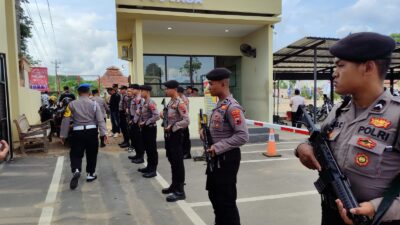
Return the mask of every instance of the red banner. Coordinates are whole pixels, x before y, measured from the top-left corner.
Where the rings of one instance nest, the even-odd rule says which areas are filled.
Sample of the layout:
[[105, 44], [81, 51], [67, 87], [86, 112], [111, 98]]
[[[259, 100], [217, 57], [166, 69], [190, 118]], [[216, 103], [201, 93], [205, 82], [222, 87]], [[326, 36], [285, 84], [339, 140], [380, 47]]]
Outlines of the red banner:
[[49, 91], [48, 82], [48, 69], [45, 67], [32, 67], [30, 72], [29, 73], [29, 84], [30, 88], [35, 90], [42, 91]]

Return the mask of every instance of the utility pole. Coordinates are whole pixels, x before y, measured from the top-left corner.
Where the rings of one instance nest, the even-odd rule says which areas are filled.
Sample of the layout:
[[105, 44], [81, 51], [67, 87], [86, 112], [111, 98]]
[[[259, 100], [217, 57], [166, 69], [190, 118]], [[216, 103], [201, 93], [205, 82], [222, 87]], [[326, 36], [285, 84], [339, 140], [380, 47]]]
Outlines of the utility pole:
[[59, 64], [60, 64], [62, 63], [57, 60], [56, 60], [52, 62], [55, 66], [55, 72], [56, 80], [55, 78], [57, 93], [58, 91], [58, 96], [60, 93], [60, 82], [58, 76], [58, 72]]

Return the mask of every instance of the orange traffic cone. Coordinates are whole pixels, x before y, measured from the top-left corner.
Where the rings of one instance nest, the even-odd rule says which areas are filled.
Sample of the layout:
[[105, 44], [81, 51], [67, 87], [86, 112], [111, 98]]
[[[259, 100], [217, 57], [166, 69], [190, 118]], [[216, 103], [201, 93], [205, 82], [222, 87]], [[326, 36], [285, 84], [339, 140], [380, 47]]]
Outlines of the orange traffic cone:
[[279, 154], [277, 154], [276, 147], [274, 132], [274, 129], [270, 128], [269, 136], [267, 146], [266, 152], [262, 154], [265, 156], [268, 157], [281, 157], [281, 155]]

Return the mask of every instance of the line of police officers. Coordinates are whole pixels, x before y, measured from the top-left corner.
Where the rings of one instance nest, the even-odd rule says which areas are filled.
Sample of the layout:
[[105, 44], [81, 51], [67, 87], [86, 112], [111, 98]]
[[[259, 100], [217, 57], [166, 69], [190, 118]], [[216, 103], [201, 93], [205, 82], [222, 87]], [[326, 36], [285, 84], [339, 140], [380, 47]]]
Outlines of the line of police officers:
[[[373, 217], [378, 211], [386, 190], [390, 188], [394, 179], [400, 175], [400, 142], [399, 138], [400, 124], [400, 99], [383, 90], [383, 83], [395, 44], [390, 37], [366, 32], [352, 34], [341, 40], [330, 49], [331, 53], [337, 57], [335, 71], [333, 75], [336, 92], [342, 95], [352, 95], [352, 101], [346, 100], [335, 108], [321, 127], [329, 133], [330, 145], [339, 166], [350, 180], [354, 194], [360, 203], [360, 207], [353, 209], [344, 209], [343, 204], [330, 193], [322, 193], [322, 225], [353, 224], [347, 213], [363, 215]], [[217, 164], [212, 172], [207, 172], [206, 188], [215, 213], [215, 225], [240, 225], [240, 219], [236, 201], [237, 196], [236, 183], [241, 158], [240, 147], [247, 142], [249, 137], [243, 109], [231, 95], [229, 91], [229, 81], [230, 71], [224, 68], [217, 68], [207, 74], [211, 94], [219, 98], [216, 108], [212, 112], [209, 126], [213, 145], [207, 150], [214, 158]], [[189, 125], [188, 106], [178, 93], [179, 82], [173, 80], [164, 83], [166, 95], [171, 98], [167, 108], [167, 118], [163, 118], [163, 112], [159, 115], [156, 104], [150, 97], [151, 87], [146, 85], [131, 85], [132, 95], [128, 112], [131, 139], [136, 151], [136, 156], [130, 157], [134, 163], [142, 163], [146, 151], [148, 164], [145, 168], [138, 169], [147, 178], [156, 176], [158, 157], [156, 143], [156, 122], [159, 118], [168, 119], [168, 124], [164, 127], [166, 155], [171, 165], [172, 181], [170, 186], [161, 192], [169, 195], [166, 200], [170, 202], [185, 199], [185, 172], [182, 147], [184, 142], [185, 132]], [[70, 103], [63, 122], [61, 137], [67, 137], [69, 122], [72, 118], [71, 150], [70, 154], [73, 177], [71, 181], [71, 189], [75, 189], [80, 175], [82, 158], [85, 151], [87, 156], [87, 181], [92, 181], [96, 179], [95, 171], [98, 142], [98, 128], [102, 137], [106, 133], [104, 117], [98, 104], [88, 98], [89, 86], [82, 85], [77, 89], [81, 98]], [[306, 167], [320, 170], [321, 166], [316, 159], [311, 145], [304, 143], [296, 147], [295, 154]], [[384, 217], [382, 225], [400, 224], [400, 197], [396, 197]]]

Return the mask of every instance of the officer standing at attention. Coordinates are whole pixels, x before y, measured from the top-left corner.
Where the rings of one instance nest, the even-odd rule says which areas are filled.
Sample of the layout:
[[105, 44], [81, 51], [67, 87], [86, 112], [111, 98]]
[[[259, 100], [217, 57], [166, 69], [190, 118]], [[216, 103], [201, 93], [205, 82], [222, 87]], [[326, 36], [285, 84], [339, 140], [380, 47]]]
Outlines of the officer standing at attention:
[[[97, 102], [97, 103], [100, 107], [104, 117], [104, 121], [106, 121], [106, 117], [107, 113], [109, 110], [108, 106], [104, 99], [99, 96], [99, 91], [96, 89], [91, 91], [93, 96], [91, 99]], [[100, 147], [102, 147], [102, 148], [106, 146], [104, 140], [104, 136], [100, 136]]]
[[129, 98], [127, 94], [127, 86], [121, 86], [120, 91], [121, 98], [119, 104], [119, 110], [120, 126], [121, 132], [123, 135], [123, 142], [119, 143], [119, 146], [122, 148], [126, 148], [130, 146], [129, 143], [128, 124], [127, 115], [128, 117], [127, 110], [128, 106], [128, 102]]
[[139, 125], [141, 129], [141, 133], [143, 138], [143, 145], [147, 155], [147, 167], [139, 169], [139, 172], [145, 173], [142, 176], [146, 178], [151, 178], [156, 176], [156, 172], [158, 163], [158, 156], [156, 139], [157, 137], [157, 128], [156, 121], [160, 119], [159, 112], [158, 112], [156, 103], [151, 98], [151, 93], [152, 87], [148, 85], [140, 85], [141, 92], [141, 96], [144, 100], [143, 105], [141, 108], [141, 114], [139, 122]]
[[[189, 128], [188, 126], [187, 128], [183, 129], [184, 138], [183, 141], [183, 158], [186, 159], [191, 159], [191, 144]], [[179, 86], [177, 89], [179, 96], [183, 101], [186, 105], [189, 114], [189, 101], [188, 97], [185, 96], [184, 91], [185, 91], [183, 87]]]
[[217, 96], [219, 100], [216, 107], [212, 111], [210, 122], [210, 131], [212, 139], [212, 146], [208, 151], [214, 158], [215, 163], [213, 166], [213, 171], [206, 171], [207, 177], [206, 188], [215, 213], [215, 225], [240, 225], [240, 219], [239, 212], [236, 204], [237, 194], [236, 183], [241, 157], [240, 146], [244, 145], [249, 139], [249, 135], [244, 116], [244, 110], [232, 96], [229, 89], [229, 79], [231, 72], [225, 68], [216, 68], [208, 73], [206, 77], [209, 81], [209, 89], [212, 96]]
[[[335, 88], [335, 92], [341, 95], [351, 95], [351, 101], [349, 97], [339, 105], [335, 106], [322, 126], [322, 130], [327, 131], [332, 151], [338, 165], [351, 184], [351, 188], [359, 204], [359, 208], [344, 209], [342, 202], [330, 193], [322, 193], [322, 225], [333, 225], [354, 224], [347, 216], [347, 212], [358, 215], [364, 215], [372, 218], [377, 212], [385, 191], [391, 187], [391, 183], [400, 173], [400, 143], [399, 138], [400, 112], [400, 98], [391, 96], [389, 91], [384, 91], [383, 84], [386, 74], [391, 62], [391, 55], [395, 47], [395, 41], [390, 37], [370, 32], [363, 32], [352, 34], [342, 39], [330, 48], [331, 54], [335, 56], [336, 69], [333, 74]], [[295, 153], [303, 165], [310, 169], [322, 169], [314, 155], [312, 147], [307, 143], [302, 143], [296, 148]], [[400, 198], [397, 197], [383, 217], [381, 225], [400, 224]]]
[[128, 156], [132, 163], [139, 164], [143, 163], [144, 161], [143, 157], [144, 155], [143, 137], [139, 125], [139, 121], [141, 116], [143, 104], [144, 101], [141, 96], [140, 86], [137, 84], [133, 84], [132, 86], [133, 100], [131, 101], [130, 110], [131, 114], [130, 127], [130, 135], [131, 141], [135, 150], [136, 154], [135, 156]]
[[[183, 129], [187, 128], [190, 122], [186, 105], [179, 95], [177, 91], [179, 84], [176, 80], [171, 80], [164, 83], [166, 96], [171, 98], [171, 99], [167, 106], [168, 110], [168, 122], [167, 127], [164, 127], [165, 136], [165, 148], [167, 157], [171, 165], [172, 181], [171, 186], [162, 190], [162, 194], [171, 194], [165, 199], [169, 202], [173, 202], [184, 199], [186, 198], [184, 190], [185, 175], [185, 171], [183, 159]], [[161, 111], [161, 119], [163, 115]]]
[[71, 148], [70, 152], [71, 170], [73, 174], [70, 184], [70, 189], [74, 190], [78, 186], [78, 182], [82, 168], [82, 158], [86, 152], [87, 165], [86, 168], [87, 176], [86, 178], [87, 182], [91, 182], [98, 178], [95, 173], [99, 143], [98, 140], [98, 129], [100, 132], [100, 136], [105, 136], [105, 142], [107, 142], [106, 132], [107, 132], [104, 116], [99, 105], [94, 101], [89, 98], [90, 90], [90, 84], [81, 84], [78, 88], [79, 99], [70, 102], [65, 112], [62, 122], [60, 135], [62, 144], [68, 135], [71, 120], [72, 122], [72, 133], [70, 137], [70, 142]]

